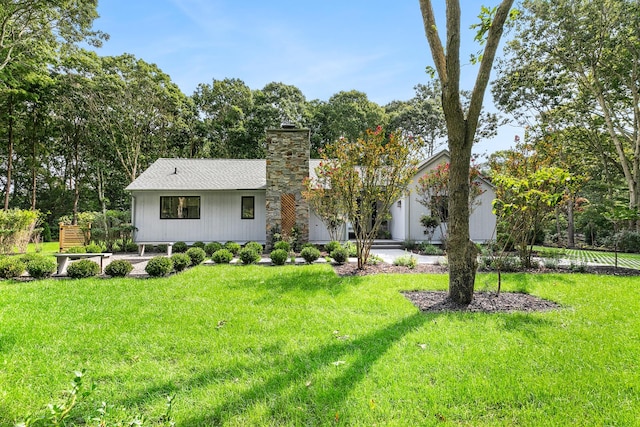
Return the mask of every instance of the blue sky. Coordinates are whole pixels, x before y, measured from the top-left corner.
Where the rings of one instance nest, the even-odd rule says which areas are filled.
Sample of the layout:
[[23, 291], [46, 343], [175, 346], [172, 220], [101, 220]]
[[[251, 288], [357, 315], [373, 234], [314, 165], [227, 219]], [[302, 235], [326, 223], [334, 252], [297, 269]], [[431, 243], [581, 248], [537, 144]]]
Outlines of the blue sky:
[[[192, 95], [198, 84], [226, 78], [240, 78], [252, 89], [259, 89], [274, 81], [297, 86], [308, 98], [326, 100], [338, 91], [355, 89], [366, 93], [370, 100], [382, 105], [396, 99], [407, 100], [413, 96], [415, 85], [430, 80], [424, 69], [432, 63], [423, 27], [418, 0], [331, 0], [317, 1], [269, 0], [99, 0], [98, 11], [101, 17], [94, 23], [96, 28], [109, 34], [110, 38], [98, 52], [102, 55], [119, 55], [126, 52], [158, 65], [188, 95]], [[508, 147], [519, 129], [506, 126], [494, 140], [481, 143], [474, 151], [481, 153]], [[463, 6], [463, 32], [476, 20], [482, 1], [464, 1]], [[463, 40], [464, 59], [479, 48], [473, 41], [473, 34], [470, 30]], [[476, 69], [467, 63], [463, 68], [464, 87], [471, 90]], [[444, 27], [443, 1], [435, 1], [440, 21]]]

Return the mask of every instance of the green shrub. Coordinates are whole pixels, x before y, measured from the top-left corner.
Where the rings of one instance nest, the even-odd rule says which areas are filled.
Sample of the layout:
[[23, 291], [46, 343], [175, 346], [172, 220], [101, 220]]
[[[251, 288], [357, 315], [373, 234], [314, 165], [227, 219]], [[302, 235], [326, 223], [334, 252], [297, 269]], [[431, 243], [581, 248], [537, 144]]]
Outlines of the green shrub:
[[420, 251], [421, 252], [426, 255], [442, 255], [443, 251], [441, 249], [434, 245], [427, 242], [422, 242], [419, 247]]
[[50, 225], [45, 221], [42, 225], [42, 230], [41, 237], [43, 242], [51, 242], [52, 240], [52, 235]]
[[350, 241], [349, 241], [344, 244], [344, 247], [347, 251], [349, 255], [349, 257], [356, 257], [357, 255], [357, 248], [356, 244]]
[[276, 242], [274, 245], [274, 249], [280, 249], [284, 250], [288, 253], [289, 253], [291, 249], [291, 245], [286, 241], [281, 241], [283, 240]]
[[28, 254], [23, 254], [19, 257], [22, 262], [26, 265], [30, 262], [34, 260], [38, 260], [44, 257], [44, 255], [37, 253], [26, 253]]
[[185, 242], [181, 241], [180, 241], [173, 243], [173, 252], [178, 253], [184, 253], [187, 251], [188, 247], [188, 246]]
[[411, 251], [416, 249], [418, 248], [418, 244], [415, 240], [411, 239], [407, 239], [402, 242], [402, 248], [405, 250]]
[[320, 252], [317, 248], [313, 247], [306, 247], [301, 250], [300, 256], [309, 264], [310, 264], [316, 261], [320, 256]]
[[343, 264], [348, 260], [349, 254], [346, 248], [345, 248], [341, 246], [332, 251], [330, 254], [331, 258], [333, 258], [334, 261], [339, 264]]
[[38, 279], [49, 277], [57, 270], [57, 265], [56, 260], [50, 257], [39, 256], [33, 258], [26, 262], [25, 261], [27, 271], [31, 277]]
[[218, 242], [210, 242], [205, 245], [204, 249], [207, 256], [210, 257], [217, 251], [223, 248], [222, 244]]
[[243, 248], [238, 252], [238, 256], [242, 263], [247, 265], [250, 264], [256, 263], [261, 260], [261, 255], [257, 253], [254, 249], [250, 248]]
[[513, 256], [505, 256], [507, 257], [497, 258], [492, 260], [490, 268], [495, 271], [499, 270], [502, 272], [518, 272], [521, 268], [521, 261], [519, 257]]
[[68, 248], [65, 252], [72, 254], [77, 254], [86, 253], [86, 251], [85, 247], [81, 246], [76, 246]]
[[610, 242], [608, 242], [611, 247], [615, 247], [615, 240], [617, 238], [618, 250], [622, 252], [633, 253], [640, 253], [640, 233], [633, 231], [628, 230], [624, 230], [617, 233]]
[[248, 248], [252, 249], [259, 254], [262, 254], [263, 250], [263, 246], [260, 243], [253, 241], [245, 244], [244, 248]]
[[414, 256], [410, 254], [406, 254], [397, 258], [393, 261], [393, 265], [398, 266], [403, 266], [407, 267], [411, 269], [415, 268], [417, 265], [417, 258]]
[[228, 264], [233, 258], [233, 253], [227, 249], [221, 249], [217, 251], [212, 255], [212, 259], [215, 263], [220, 264]]
[[205, 246], [205, 243], [201, 241], [196, 241], [190, 246], [193, 248], [199, 248], [204, 250]]
[[114, 242], [113, 244], [112, 242], [111, 249], [109, 249], [113, 252], [119, 252], [124, 251], [122, 246], [120, 243], [116, 242]]
[[174, 253], [170, 258], [173, 263], [173, 267], [176, 272], [182, 271], [191, 265], [191, 259], [188, 254], [184, 253]]
[[108, 264], [105, 268], [105, 274], [112, 277], [124, 277], [134, 269], [130, 261], [124, 260], [115, 260]]
[[161, 244], [156, 246], [156, 249], [158, 252], [165, 253], [168, 251], [168, 245], [166, 244]]
[[377, 265], [384, 261], [383, 260], [383, 259], [377, 255], [371, 253], [367, 260], [367, 264], [370, 265]]
[[342, 247], [341, 243], [337, 241], [331, 241], [325, 245], [325, 248], [326, 252], [330, 254], [330, 253], [339, 248]]
[[9, 256], [7, 257], [0, 258], [0, 278], [8, 279], [20, 276], [24, 273], [26, 267], [24, 263], [17, 257]]
[[308, 242], [302, 245], [302, 249], [309, 248], [307, 247], [314, 248], [318, 249], [317, 245], [316, 245], [312, 243]]
[[90, 260], [86, 259], [82, 259], [72, 263], [68, 266], [67, 271], [67, 275], [71, 278], [78, 279], [92, 277], [98, 275], [100, 271], [100, 266], [96, 263]]
[[101, 245], [95, 243], [91, 243], [91, 244], [85, 246], [85, 249], [86, 253], [101, 253], [104, 251]]
[[[125, 252], [134, 253], [138, 251], [138, 246], [135, 242], [131, 241], [127, 241], [124, 245], [124, 250]], [[165, 246], [165, 253], [166, 251], [166, 244]]]
[[271, 261], [276, 265], [284, 265], [286, 262], [288, 258], [288, 252], [283, 249], [274, 249], [270, 254]]
[[170, 274], [173, 270], [173, 261], [169, 258], [162, 256], [157, 256], [149, 260], [145, 269], [146, 273], [153, 277], [157, 277], [166, 276]]
[[231, 252], [235, 257], [239, 252], [241, 248], [240, 244], [237, 243], [237, 242], [229, 241], [224, 244], [224, 248]]
[[204, 261], [206, 257], [206, 253], [205, 252], [202, 248], [197, 247], [193, 247], [189, 249], [188, 249], [186, 253], [186, 254], [190, 259], [191, 265], [196, 266], [200, 264]]

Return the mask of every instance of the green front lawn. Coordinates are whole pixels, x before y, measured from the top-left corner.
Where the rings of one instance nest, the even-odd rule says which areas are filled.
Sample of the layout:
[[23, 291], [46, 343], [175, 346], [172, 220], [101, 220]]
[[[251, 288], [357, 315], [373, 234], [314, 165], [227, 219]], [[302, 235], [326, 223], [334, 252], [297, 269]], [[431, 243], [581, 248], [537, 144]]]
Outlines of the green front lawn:
[[[58, 401], [77, 370], [86, 369], [85, 379], [96, 384], [93, 393], [82, 399], [72, 414], [77, 423], [97, 415], [102, 401], [107, 402], [111, 424], [143, 414], [151, 423], [165, 413], [167, 397], [175, 395], [172, 414], [177, 426], [214, 425], [536, 425], [636, 425], [640, 406], [640, 315], [640, 279], [581, 275], [503, 275], [503, 287], [558, 301], [564, 308], [554, 312], [526, 314], [422, 314], [398, 291], [417, 289], [446, 289], [446, 275], [386, 275], [338, 278], [329, 265], [275, 267], [201, 266], [165, 279], [124, 279], [48, 280], [36, 282], [0, 281], [0, 425], [10, 425], [31, 413], [40, 413], [45, 404]], [[496, 276], [478, 275], [478, 287], [493, 287]]]

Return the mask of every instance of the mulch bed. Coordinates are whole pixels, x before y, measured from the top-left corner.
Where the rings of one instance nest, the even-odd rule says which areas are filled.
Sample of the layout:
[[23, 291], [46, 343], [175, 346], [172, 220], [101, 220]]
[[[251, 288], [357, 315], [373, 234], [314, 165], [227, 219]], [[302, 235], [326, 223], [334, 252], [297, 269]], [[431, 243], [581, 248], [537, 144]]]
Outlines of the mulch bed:
[[[447, 299], [447, 292], [441, 291], [412, 291], [402, 293], [407, 298], [423, 312], [437, 312], [458, 311], [491, 313], [508, 312], [534, 312], [554, 310], [560, 308], [560, 304], [531, 295], [522, 293], [503, 292], [498, 295], [494, 292], [476, 292], [472, 301], [469, 305], [460, 306]], [[411, 269], [407, 267], [381, 263], [377, 265], [368, 265], [362, 270], [358, 270], [355, 264], [334, 265], [335, 272], [341, 276], [363, 276], [375, 274], [415, 274], [419, 273], [438, 274], [443, 274], [448, 272], [447, 266], [420, 264]], [[625, 276], [640, 276], [640, 270], [619, 267], [605, 266], [588, 266], [582, 272], [591, 274]], [[524, 272], [533, 274], [554, 273], [576, 273], [568, 268], [560, 268], [558, 269], [531, 269]]]

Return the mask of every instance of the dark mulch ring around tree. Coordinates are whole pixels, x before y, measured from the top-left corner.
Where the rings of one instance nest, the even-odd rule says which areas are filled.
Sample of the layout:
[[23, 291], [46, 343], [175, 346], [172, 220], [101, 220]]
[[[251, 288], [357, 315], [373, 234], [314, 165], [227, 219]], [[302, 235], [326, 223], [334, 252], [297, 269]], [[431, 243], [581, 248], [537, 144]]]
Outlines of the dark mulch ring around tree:
[[401, 293], [423, 312], [435, 312], [458, 311], [491, 313], [504, 312], [534, 312], [554, 310], [562, 307], [558, 304], [529, 294], [505, 292], [498, 294], [494, 292], [476, 292], [472, 301], [469, 305], [458, 305], [447, 299], [447, 292], [443, 291], [411, 291]]

